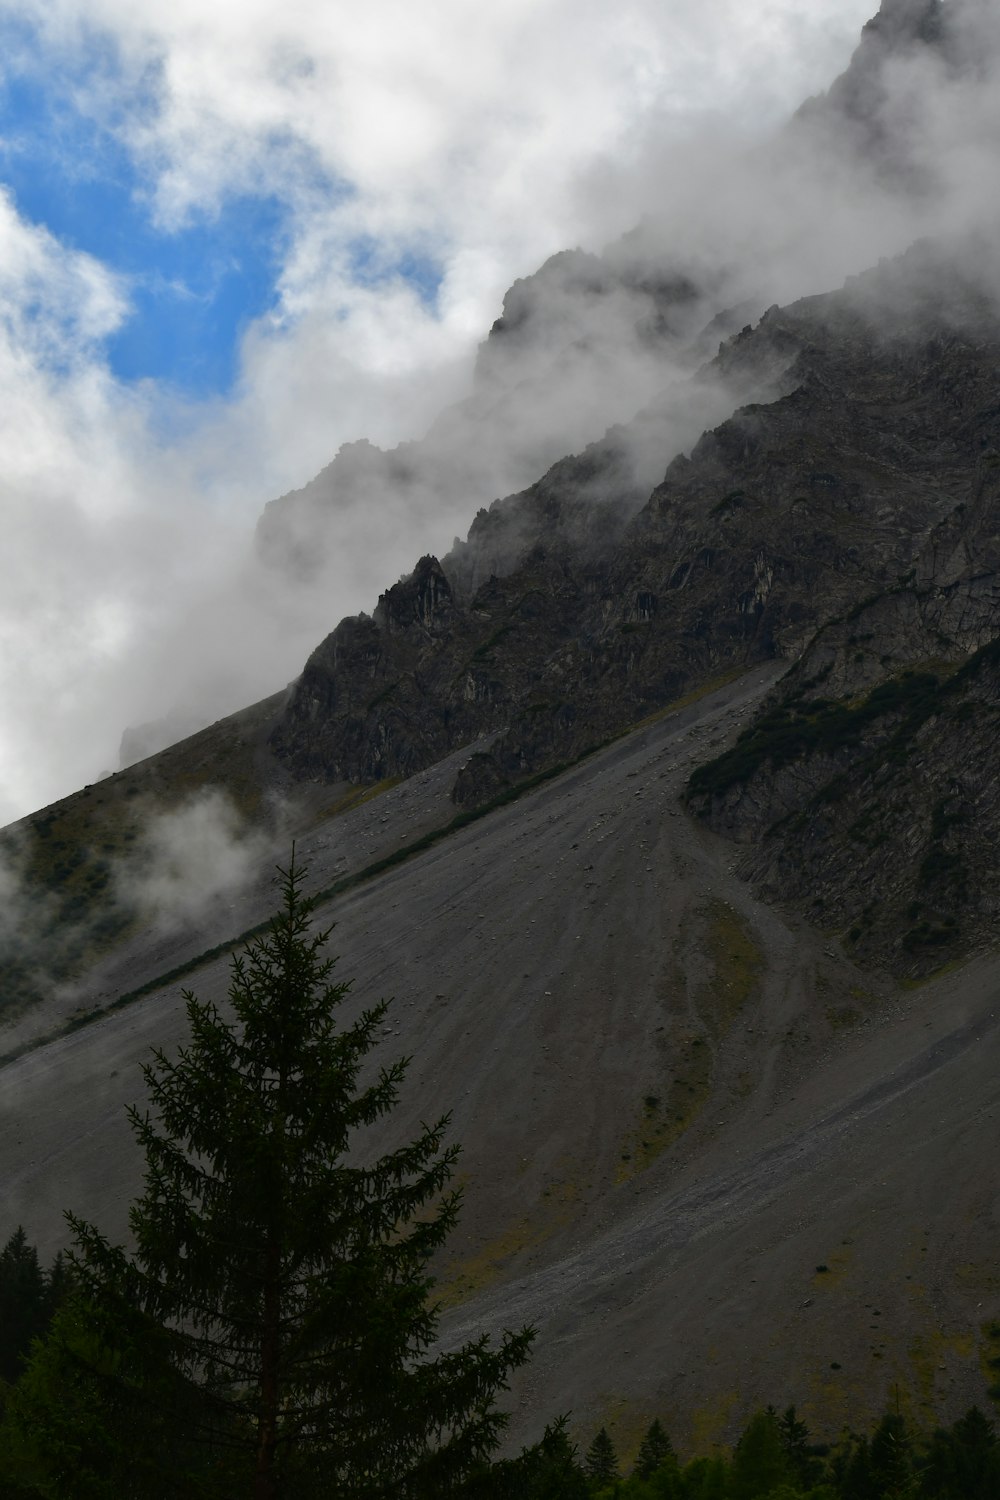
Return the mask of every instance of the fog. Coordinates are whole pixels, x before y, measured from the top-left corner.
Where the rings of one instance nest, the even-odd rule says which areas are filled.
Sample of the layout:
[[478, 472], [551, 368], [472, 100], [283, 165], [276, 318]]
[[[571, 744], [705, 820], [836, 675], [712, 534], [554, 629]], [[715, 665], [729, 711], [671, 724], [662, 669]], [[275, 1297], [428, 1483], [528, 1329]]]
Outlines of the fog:
[[110, 945], [118, 955], [139, 937], [147, 951], [177, 954], [173, 942], [221, 932], [231, 936], [236, 920], [231, 911], [268, 866], [287, 864], [290, 842], [288, 807], [274, 798], [250, 820], [222, 789], [209, 786], [164, 805], [152, 792], [128, 797], [124, 839], [115, 839], [112, 826], [103, 825], [104, 840], [87, 850], [57, 818], [54, 824], [45, 815], [4, 831], [0, 844], [0, 966], [3, 970], [2, 1021], [5, 1047], [22, 1045], [26, 1038], [60, 1028], [94, 1004], [94, 977]]
[[277, 839], [257, 826], [251, 828], [222, 789], [210, 788], [195, 794], [169, 810], [151, 808], [142, 825], [142, 833], [133, 855], [115, 863], [115, 896], [120, 906], [162, 931], [202, 923], [217, 902], [232, 902], [259, 871], [262, 859], [278, 849]]
[[[829, 288], [923, 236], [972, 232], [997, 198], [1000, 92], [996, 87], [997, 17], [985, 0], [953, 0], [941, 7], [945, 44], [908, 40], [936, 7], [888, 0], [845, 87], [791, 119], [805, 95], [822, 92], [845, 67], [874, 5], [765, 5], [749, 20], [737, 6], [625, 4], [608, 23], [602, 6], [507, 5], [469, 30], [466, 10], [441, 1], [418, 27], [410, 10], [379, 6], [380, 28], [353, 21], [338, 39], [320, 7], [279, 25], [268, 6], [222, 8], [203, 25], [182, 5], [168, 24], [104, 0], [87, 19], [115, 36], [124, 75], [139, 74], [154, 48], [162, 82], [156, 105], [120, 127], [148, 171], [151, 209], [166, 224], [209, 206], [235, 184], [266, 183], [291, 195], [293, 220], [274, 311], [246, 328], [235, 391], [198, 405], [152, 383], [125, 387], [110, 374], [101, 343], [129, 314], [129, 288], [98, 262], [56, 243], [0, 198], [0, 382], [6, 401], [0, 471], [5, 527], [0, 613], [3, 652], [0, 820], [14, 817], [116, 767], [122, 730], [173, 714], [179, 733], [282, 687], [341, 616], [365, 608], [424, 552], [444, 553], [482, 505], [528, 484], [555, 460], [650, 409], [629, 450], [640, 489], [748, 393], [694, 380], [723, 337], [775, 304]], [[50, 48], [73, 47], [85, 21], [68, 0], [40, 21]], [[398, 269], [416, 246], [439, 268], [433, 296]], [[374, 247], [364, 279], [351, 267], [349, 248], [363, 234]], [[306, 485], [295, 502], [271, 507], [258, 544], [253, 533], [267, 500]], [[476, 351], [516, 279], [504, 309], [504, 328]], [[198, 816], [226, 835], [226, 812], [214, 806]], [[324, 181], [302, 166], [303, 152], [329, 169]], [[334, 176], [358, 185], [347, 197], [329, 187]]]

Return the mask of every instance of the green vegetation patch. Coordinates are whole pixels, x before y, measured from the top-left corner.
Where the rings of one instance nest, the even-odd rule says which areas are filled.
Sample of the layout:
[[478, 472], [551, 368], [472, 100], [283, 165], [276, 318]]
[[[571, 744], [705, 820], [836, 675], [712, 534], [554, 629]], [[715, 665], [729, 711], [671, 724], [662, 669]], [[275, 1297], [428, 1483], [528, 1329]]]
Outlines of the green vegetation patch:
[[[410, 859], [457, 831], [547, 782], [603, 747], [597, 744], [585, 748], [573, 761], [558, 764], [504, 789], [484, 804], [458, 814], [447, 823], [398, 848], [388, 855], [314, 893], [313, 898], [317, 904], [323, 904]], [[85, 1013], [0, 1055], [0, 1067], [65, 1035], [92, 1021], [125, 1008], [148, 995], [192, 974], [205, 965], [267, 932], [271, 922], [265, 920], [196, 955], [168, 971], [155, 976], [133, 990], [122, 993], [108, 1006]], [[374, 787], [365, 788], [356, 800], [346, 799], [353, 805], [379, 793], [389, 783], [381, 783]], [[30, 998], [35, 1001], [42, 997], [36, 986]]]
[[11, 1019], [41, 1002], [57, 986], [72, 982], [136, 930], [137, 916], [116, 898], [115, 863], [132, 853], [150, 813], [167, 812], [207, 788], [222, 790], [241, 814], [251, 819], [261, 809], [262, 791], [257, 763], [259, 742], [272, 720], [280, 700], [277, 696], [218, 723], [41, 811], [0, 835], [0, 854], [19, 879], [22, 909], [0, 946], [0, 1018]]
[[746, 675], [746, 667], [741, 665], [716, 675], [688, 692], [646, 715], [613, 738], [618, 738], [660, 722], [685, 708], [690, 706]]
[[119, 941], [133, 926], [133, 917], [116, 903], [113, 860], [124, 854], [137, 835], [132, 805], [104, 783], [43, 811], [3, 836], [0, 849], [5, 862], [18, 873], [21, 909], [0, 943], [0, 1015], [9, 1020], [37, 1003], [56, 985], [67, 983]]
[[403, 779], [401, 776], [393, 776], [367, 786], [354, 786], [337, 801], [322, 811], [316, 821], [321, 821], [344, 814], [372, 800], [400, 784]]
[[689, 1031], [678, 1039], [672, 1071], [659, 1092], [645, 1094], [640, 1107], [637, 1123], [629, 1129], [623, 1141], [615, 1178], [619, 1184], [630, 1180], [650, 1167], [698, 1118], [709, 1098], [713, 1069], [712, 1050], [706, 1035]]
[[516, 1258], [524, 1252], [539, 1248], [558, 1231], [571, 1223], [577, 1211], [580, 1200], [580, 1185], [573, 1177], [550, 1182], [537, 1201], [532, 1213], [520, 1217], [469, 1253], [449, 1260], [442, 1269], [436, 1290], [438, 1304], [445, 1308], [458, 1305], [501, 1280]]
[[975, 1338], [966, 1331], [949, 1333], [939, 1328], [928, 1327], [912, 1339], [908, 1351], [909, 1363], [913, 1373], [913, 1385], [903, 1386], [910, 1397], [909, 1403], [914, 1413], [926, 1418], [932, 1417], [953, 1376], [953, 1369], [967, 1366], [975, 1357]]
[[858, 704], [832, 699], [807, 699], [800, 694], [772, 706], [740, 735], [735, 745], [721, 756], [695, 769], [688, 782], [688, 797], [716, 795], [750, 779], [766, 762], [773, 771], [812, 754], [834, 755], [859, 744], [865, 731], [878, 721], [892, 717], [900, 720], [888, 753], [897, 746], [902, 749], [918, 727], [941, 708], [942, 680], [930, 671], [908, 671], [878, 686]]
[[698, 999], [701, 1010], [719, 1041], [725, 1036], [742, 1010], [759, 996], [761, 979], [765, 966], [764, 956], [746, 920], [728, 903], [714, 900], [709, 907], [705, 951], [713, 966], [713, 980], [702, 988]]
[[987, 1382], [988, 1395], [1000, 1407], [1000, 1321], [992, 1320], [982, 1325], [982, 1338], [980, 1346], [982, 1370]]
[[[766, 762], [772, 771], [819, 752], [830, 756], [858, 747], [867, 729], [883, 720], [896, 721], [886, 726], [887, 742], [877, 751], [880, 763], [894, 765], [906, 763], [914, 735], [928, 719], [946, 712], [966, 718], [977, 706], [963, 698], [983, 671], [1000, 669], [1000, 636], [974, 653], [955, 671], [942, 662], [923, 669], [908, 669], [875, 687], [861, 702], [807, 697], [830, 670], [829, 666], [817, 677], [801, 685], [794, 695], [772, 706], [742, 733], [731, 750], [695, 769], [688, 781], [687, 798], [710, 797], [749, 780]], [[848, 789], [845, 777], [835, 777], [818, 795], [818, 801], [834, 801]], [[938, 840], [961, 815], [944, 809], [932, 835]], [[852, 831], [864, 841], [866, 830], [863, 822]]]
[[517, 628], [511, 622], [501, 626], [474, 650], [472, 657], [472, 661], [485, 661], [491, 658], [495, 649]]
[[844, 1282], [851, 1268], [853, 1257], [853, 1249], [848, 1243], [839, 1247], [828, 1256], [826, 1261], [816, 1265], [812, 1279], [812, 1286], [827, 1293], [840, 1287]]
[[[663, 1078], [643, 1096], [636, 1121], [626, 1132], [616, 1172], [616, 1183], [628, 1181], [647, 1169], [698, 1119], [711, 1094], [716, 1049], [745, 1008], [759, 997], [765, 959], [745, 919], [727, 902], [715, 899], [700, 912], [699, 950], [711, 964], [711, 978], [696, 988], [693, 1022], [676, 1034], [673, 1043], [664, 1043]], [[737, 1092], [750, 1090], [753, 1078], [745, 1077], [737, 1085]]]

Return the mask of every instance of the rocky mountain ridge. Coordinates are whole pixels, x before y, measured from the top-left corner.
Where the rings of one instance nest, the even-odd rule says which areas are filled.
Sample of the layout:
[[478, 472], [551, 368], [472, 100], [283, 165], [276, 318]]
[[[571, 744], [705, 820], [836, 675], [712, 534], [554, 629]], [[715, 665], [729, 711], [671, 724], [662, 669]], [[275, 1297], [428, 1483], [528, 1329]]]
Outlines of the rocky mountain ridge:
[[[343, 622], [311, 657], [290, 696], [271, 745], [296, 776], [370, 781], [411, 772], [486, 734], [497, 738], [456, 781], [455, 800], [466, 803], [614, 734], [707, 680], [775, 657], [793, 664], [827, 622], [886, 592], [915, 567], [959, 570], [950, 587], [988, 564], [976, 537], [992, 525], [986, 477], [1000, 441], [995, 382], [1000, 342], [996, 312], [978, 277], [960, 268], [954, 249], [925, 245], [834, 293], [768, 312], [758, 325], [724, 344], [704, 379], [772, 385], [784, 394], [743, 407], [673, 463], [641, 509], [619, 463], [621, 433], [559, 465], [527, 493], [479, 515], [466, 542], [442, 560], [424, 558], [413, 575], [384, 593], [373, 616]], [[980, 643], [992, 624], [987, 607], [950, 637], [953, 655]], [[976, 533], [960, 520], [972, 506]]]
[[[569, 412], [601, 371], [600, 402], [584, 403], [584, 430], [606, 415], [621, 358], [633, 376], [616, 395], [630, 416], [524, 489], [478, 510], [467, 537], [441, 559], [430, 557], [381, 597], [372, 615], [345, 620], [315, 650], [283, 703], [269, 710], [265, 779], [322, 799], [322, 787], [369, 786], [412, 773], [472, 746], [452, 784], [453, 803], [472, 808], [534, 773], [569, 761], [685, 695], [765, 661], [786, 664], [795, 683], [826, 671], [824, 694], [869, 695], [908, 668], [952, 671], [993, 637], [988, 469], [996, 444], [996, 257], [989, 236], [926, 243], [833, 291], [754, 314], [718, 307], [730, 284], [717, 270], [680, 271], [652, 261], [642, 228], [598, 256], [566, 251], [512, 287], [480, 357], [472, 402], [445, 413], [425, 441], [386, 454], [366, 443], [347, 446], [306, 495], [268, 508], [259, 544], [288, 573], [321, 563], [339, 502], [373, 502], [391, 488], [407, 506], [439, 491], [474, 496], [498, 454], [529, 471], [543, 450], [522, 443], [524, 413], [553, 416], [544, 391], [565, 385]], [[789, 129], [825, 128], [836, 142], [848, 119], [873, 121], [893, 135], [886, 85], [900, 61], [971, 67], [963, 39], [978, 0], [885, 0], [843, 77]], [[839, 931], [861, 927], [859, 957], [917, 969], [986, 931], [989, 913], [959, 928], [950, 908], [899, 920], [920, 898], [887, 904], [877, 940], [846, 895], [816, 888], [809, 909]], [[773, 815], [763, 822], [765, 756], [743, 792], [728, 781], [722, 802], [710, 778], [692, 801], [718, 829], [746, 842], [800, 809], [775, 791]], [[796, 863], [802, 850], [770, 842], [746, 871], [780, 899], [812, 889]], [[867, 608], [885, 649], [834, 648], [838, 621]], [[899, 932], [926, 923], [934, 937], [918, 958], [895, 951]], [[901, 583], [915, 568], [914, 604], [922, 624], [903, 628]], [[102, 856], [87, 866], [91, 894], [105, 891], [111, 878]], [[555, 422], [544, 439], [557, 452], [568, 430]], [[852, 859], [839, 856], [839, 888], [850, 884]], [[64, 865], [30, 856], [32, 869]], [[796, 767], [803, 785], [821, 774]], [[848, 130], [843, 151], [861, 149]]]

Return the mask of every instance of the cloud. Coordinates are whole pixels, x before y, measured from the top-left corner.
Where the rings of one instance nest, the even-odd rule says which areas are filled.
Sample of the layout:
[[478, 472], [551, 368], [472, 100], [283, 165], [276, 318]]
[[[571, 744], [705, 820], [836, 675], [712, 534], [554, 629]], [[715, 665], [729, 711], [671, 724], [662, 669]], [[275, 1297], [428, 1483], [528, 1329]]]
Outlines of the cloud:
[[[422, 551], [443, 549], [481, 500], [428, 492], [412, 511], [391, 505], [345, 524], [343, 553], [318, 590], [290, 594], [254, 562], [250, 533], [264, 502], [316, 474], [344, 442], [365, 436], [385, 445], [422, 433], [445, 404], [469, 392], [474, 351], [511, 281], [566, 245], [600, 246], [645, 217], [649, 256], [727, 267], [731, 296], [780, 299], [825, 287], [900, 244], [948, 203], [956, 219], [971, 214], [977, 173], [992, 178], [993, 116], [986, 90], [963, 95], [934, 73], [926, 125], [941, 183], [923, 213], [828, 156], [818, 180], [813, 157], [772, 171], [760, 145], [797, 103], [841, 69], [874, 3], [659, 4], [651, 0], [513, 0], [485, 9], [454, 0], [356, 6], [247, 0], [163, 6], [113, 0], [0, 3], [0, 17], [21, 29], [6, 68], [61, 69], [74, 108], [127, 154], [137, 173], [138, 199], [163, 231], [213, 220], [236, 195], [274, 196], [283, 206], [274, 305], [245, 329], [233, 394], [193, 403], [155, 384], [114, 381], [102, 346], [130, 315], [129, 282], [23, 220], [9, 197], [0, 201], [0, 411], [0, 479], [8, 540], [0, 583], [0, 633], [4, 646], [0, 819], [61, 794], [114, 765], [121, 729], [195, 700], [211, 716], [281, 686], [340, 615], [363, 608]], [[569, 384], [537, 413], [574, 444], [604, 425], [590, 386]], [[639, 398], [648, 372], [639, 358], [613, 386], [624, 405]], [[601, 333], [622, 372], [631, 338]], [[903, 69], [891, 95], [901, 110], [916, 75]], [[498, 454], [495, 476], [503, 484], [510, 454]]]
[[[31, 901], [25, 887], [20, 850], [16, 845], [0, 845], [0, 954], [8, 960], [11, 945], [20, 939], [28, 922], [34, 918], [33, 910], [35, 903]], [[49, 906], [44, 897], [38, 897], [45, 909]]]
[[258, 830], [250, 831], [229, 798], [218, 789], [209, 789], [191, 797], [170, 811], [150, 813], [134, 856], [116, 867], [117, 898], [123, 908], [134, 911], [163, 930], [202, 924], [214, 904], [233, 901], [259, 872], [261, 860], [272, 850], [269, 839]]
[[9, 351], [21, 350], [41, 363], [71, 359], [79, 363], [94, 352], [94, 346], [118, 328], [127, 313], [127, 303], [113, 275], [90, 256], [64, 249], [44, 230], [22, 223], [8, 194], [0, 186], [0, 312]]
[[7, 1045], [25, 1037], [18, 1024], [28, 1009], [36, 1018], [29, 1029], [37, 1035], [39, 1006], [43, 1015], [42, 1027], [61, 1023], [83, 997], [79, 978], [109, 946], [134, 936], [137, 920], [142, 933], [169, 936], [182, 928], [189, 936], [226, 920], [226, 910], [286, 844], [285, 807], [277, 799], [270, 805], [266, 831], [259, 818], [252, 829], [223, 790], [207, 788], [166, 809], [151, 796], [130, 801], [124, 854], [108, 854], [109, 843], [89, 849], [66, 843], [66, 827], [55, 814], [41, 815], [0, 835], [0, 964], [4, 980], [0, 1003], [0, 1025], [5, 1029]]

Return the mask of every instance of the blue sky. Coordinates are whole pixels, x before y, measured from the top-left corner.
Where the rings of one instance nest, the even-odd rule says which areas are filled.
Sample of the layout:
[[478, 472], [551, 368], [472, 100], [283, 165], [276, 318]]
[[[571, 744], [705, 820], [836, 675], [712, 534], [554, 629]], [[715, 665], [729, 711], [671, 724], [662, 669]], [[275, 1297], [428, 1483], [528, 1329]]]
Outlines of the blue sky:
[[[109, 0], [87, 7], [69, 4], [70, 33], [47, 27], [41, 6], [0, 2], [0, 177], [25, 222], [46, 228], [61, 245], [91, 255], [116, 279], [129, 311], [102, 351], [114, 376], [127, 383], [152, 379], [193, 400], [230, 395], [239, 376], [241, 339], [249, 328], [281, 307], [281, 278], [296, 236], [303, 195], [331, 206], [368, 186], [350, 177], [350, 149], [339, 153], [324, 128], [302, 129], [289, 88], [268, 128], [244, 120], [257, 159], [242, 159], [246, 141], [235, 145], [236, 169], [228, 182], [223, 169], [207, 194], [191, 193], [178, 212], [165, 212], [157, 194], [159, 172], [183, 176], [186, 166], [177, 143], [160, 129], [174, 105], [173, 55], [192, 52], [191, 28], [179, 5], [176, 31], [166, 24], [160, 37], [147, 4], [121, 7]], [[433, 315], [454, 240], [434, 203], [424, 223], [419, 220], [429, 198], [447, 186], [439, 177], [430, 190], [418, 179], [406, 222], [392, 214], [384, 237], [363, 221], [344, 229], [338, 248], [348, 280], [362, 290], [402, 281]], [[467, 133], [488, 130], [495, 77], [487, 77], [482, 121], [471, 126], [476, 96], [465, 107], [460, 71], [452, 72], [446, 47], [443, 69], [427, 82], [443, 96], [431, 106], [446, 118], [454, 106], [452, 151], [465, 151], [474, 167], [483, 146]], [[285, 82], [322, 78], [326, 37], [309, 35], [308, 3], [295, 31], [270, 16], [260, 28], [261, 51], [289, 53]], [[344, 58], [378, 70], [380, 50], [393, 53], [390, 31], [354, 41], [343, 16], [335, 17], [344, 30]], [[409, 78], [373, 79], [372, 98], [385, 114], [398, 107], [405, 131]], [[433, 43], [433, 28], [417, 15], [417, 25], [389, 21], [402, 58]], [[501, 14], [480, 27], [487, 46], [491, 27], [499, 39], [497, 63], [519, 35], [515, 6], [508, 25]], [[218, 100], [198, 99], [209, 132], [226, 113], [226, 77], [220, 75]], [[559, 38], [544, 34], [547, 8], [560, 20], [561, 0], [539, 6], [539, 59], [547, 68], [547, 51]], [[772, 0], [760, 24], [778, 36], [790, 6]], [[672, 24], [682, 48], [699, 44], [682, 4]], [[237, 47], [254, 53], [253, 7]], [[602, 100], [599, 58], [594, 112], [600, 135]], [[418, 142], [429, 110], [421, 98], [415, 112]], [[145, 29], [155, 38], [137, 58], [137, 38]], [[557, 156], [573, 154], [568, 140], [550, 142]], [[222, 13], [217, 43], [233, 39]], [[499, 116], [498, 143], [503, 144], [510, 124]], [[200, 145], [188, 137], [182, 147], [196, 156]], [[394, 145], [405, 173], [408, 142], [401, 151]], [[648, 8], [642, 0], [634, 7], [640, 20]], [[698, 101], [682, 97], [681, 112]], [[272, 65], [264, 84], [274, 86]]]
[[[155, 222], [149, 182], [113, 128], [76, 107], [75, 94], [98, 75], [114, 71], [114, 53], [104, 45], [85, 48], [75, 57], [75, 68], [38, 66], [44, 59], [23, 28], [15, 28], [19, 45], [7, 46], [7, 74], [0, 82], [0, 175], [23, 219], [47, 229], [61, 244], [94, 257], [119, 278], [130, 312], [104, 346], [109, 368], [120, 381], [161, 380], [191, 400], [228, 393], [237, 376], [239, 340], [251, 322], [273, 307], [288, 236], [288, 209], [275, 194], [230, 193], [206, 210], [192, 210], [179, 226]], [[156, 77], [143, 80], [154, 102]], [[141, 110], [144, 101], [133, 94], [126, 104]]]
[[29, 35], [19, 27], [18, 46], [7, 45], [8, 69], [0, 85], [0, 180], [11, 189], [18, 212], [32, 224], [44, 226], [60, 243], [93, 256], [121, 278], [132, 312], [105, 344], [111, 372], [124, 381], [163, 380], [193, 399], [230, 391], [237, 372], [239, 338], [250, 322], [274, 306], [287, 228], [287, 208], [274, 196], [229, 195], [209, 212], [192, 212], [184, 225], [169, 229], [154, 222], [149, 188], [131, 154], [112, 131], [74, 106], [74, 90], [98, 74], [115, 69], [110, 49], [94, 46], [76, 57], [76, 68], [41, 69]]
[[[293, 234], [294, 205], [274, 191], [253, 192], [226, 187], [207, 204], [190, 204], [180, 220], [167, 221], [158, 213], [150, 177], [127, 144], [127, 125], [156, 115], [163, 82], [154, 66], [132, 79], [120, 68], [112, 39], [91, 34], [71, 56], [48, 53], [30, 26], [0, 22], [0, 53], [7, 61], [0, 79], [0, 182], [9, 189], [19, 214], [69, 248], [92, 256], [117, 277], [130, 311], [103, 346], [110, 370], [119, 381], [159, 381], [191, 401], [229, 395], [239, 374], [240, 341], [248, 328], [279, 305], [279, 281]], [[443, 266], [424, 245], [385, 246], [369, 233], [345, 238], [345, 257], [352, 282], [369, 289], [393, 279], [404, 281], [431, 310], [443, 277]], [[305, 180], [330, 206], [350, 195], [351, 187], [328, 174], [306, 149], [298, 152], [295, 188]], [[78, 104], [110, 93], [114, 102], [105, 120]]]

